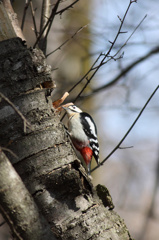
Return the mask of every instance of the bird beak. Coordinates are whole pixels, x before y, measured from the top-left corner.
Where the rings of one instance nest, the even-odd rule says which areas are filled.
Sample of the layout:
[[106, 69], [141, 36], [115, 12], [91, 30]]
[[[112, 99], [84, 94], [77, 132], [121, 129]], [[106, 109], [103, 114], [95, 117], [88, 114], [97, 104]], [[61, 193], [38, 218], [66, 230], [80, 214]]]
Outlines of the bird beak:
[[64, 106], [60, 106], [66, 111], [70, 110], [69, 109], [69, 106], [73, 105], [73, 103], [68, 103], [66, 104], [62, 105]]

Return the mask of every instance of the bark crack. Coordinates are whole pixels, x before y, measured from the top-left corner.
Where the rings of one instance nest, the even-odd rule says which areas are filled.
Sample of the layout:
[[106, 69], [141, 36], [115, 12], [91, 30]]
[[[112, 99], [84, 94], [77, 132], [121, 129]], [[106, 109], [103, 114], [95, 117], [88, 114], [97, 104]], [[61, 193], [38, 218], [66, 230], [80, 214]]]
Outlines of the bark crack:
[[82, 215], [88, 214], [87, 213], [87, 212], [95, 207], [99, 206], [99, 204], [95, 203], [94, 203], [86, 209], [82, 211]]
[[18, 162], [14, 163], [13, 162], [13, 166], [15, 166], [15, 167], [21, 162], [33, 157], [39, 154], [46, 152], [51, 149], [53, 149], [58, 146], [66, 144], [64, 143], [66, 142], [62, 142], [60, 143], [53, 145], [55, 146], [49, 147], [48, 147], [39, 151], [35, 153], [31, 154], [24, 158], [19, 160]]

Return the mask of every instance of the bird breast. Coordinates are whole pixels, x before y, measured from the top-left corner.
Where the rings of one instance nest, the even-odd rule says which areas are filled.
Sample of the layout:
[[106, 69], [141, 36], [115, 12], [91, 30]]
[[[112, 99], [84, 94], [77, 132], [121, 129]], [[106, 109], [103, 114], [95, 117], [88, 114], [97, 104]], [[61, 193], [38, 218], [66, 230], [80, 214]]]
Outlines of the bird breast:
[[88, 138], [83, 129], [78, 118], [78, 116], [74, 116], [71, 118], [70, 119], [68, 123], [68, 129], [71, 137], [75, 138], [76, 139], [80, 142], [82, 142], [86, 144], [88, 147], [89, 142]]

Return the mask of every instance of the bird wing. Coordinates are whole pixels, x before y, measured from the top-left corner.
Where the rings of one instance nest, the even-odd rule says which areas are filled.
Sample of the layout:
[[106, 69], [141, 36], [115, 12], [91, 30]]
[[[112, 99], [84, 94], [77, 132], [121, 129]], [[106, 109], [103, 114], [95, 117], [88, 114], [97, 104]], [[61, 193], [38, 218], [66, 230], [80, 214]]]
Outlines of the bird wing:
[[82, 112], [81, 115], [81, 120], [83, 127], [83, 129], [89, 140], [90, 146], [93, 152], [93, 155], [98, 165], [99, 161], [99, 146], [97, 136], [97, 130], [96, 125], [94, 121], [90, 115], [88, 113]]

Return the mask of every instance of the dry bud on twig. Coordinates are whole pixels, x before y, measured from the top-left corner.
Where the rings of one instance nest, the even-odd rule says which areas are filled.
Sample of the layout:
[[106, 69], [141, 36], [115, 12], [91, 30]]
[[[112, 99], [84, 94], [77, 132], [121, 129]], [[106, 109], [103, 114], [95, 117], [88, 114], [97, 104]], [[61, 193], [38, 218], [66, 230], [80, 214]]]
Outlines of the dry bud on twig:
[[59, 99], [55, 101], [52, 103], [54, 108], [55, 108], [56, 112], [58, 112], [62, 111], [62, 107], [66, 107], [74, 104], [72, 103], [68, 103], [64, 105], [61, 105], [64, 101], [69, 95], [68, 91], [67, 93], [66, 91], [63, 96]]

